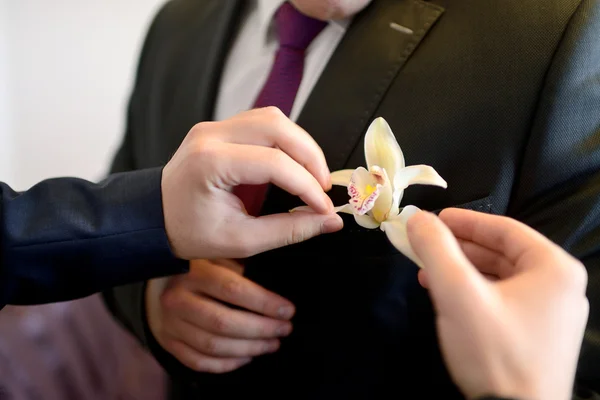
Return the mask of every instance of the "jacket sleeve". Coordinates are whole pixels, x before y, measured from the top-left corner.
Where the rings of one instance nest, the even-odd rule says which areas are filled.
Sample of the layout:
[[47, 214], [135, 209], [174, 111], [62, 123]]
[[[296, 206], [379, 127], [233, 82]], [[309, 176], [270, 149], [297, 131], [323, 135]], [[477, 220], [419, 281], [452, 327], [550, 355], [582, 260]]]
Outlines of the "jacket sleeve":
[[568, 25], [547, 73], [530, 136], [523, 149], [524, 155], [516, 188], [513, 192], [508, 212], [509, 216], [521, 220], [550, 238], [584, 263], [588, 271], [589, 281], [587, 293], [590, 303], [590, 315], [578, 366], [576, 398], [592, 398], [594, 392], [600, 392], [600, 264], [600, 39], [600, 3], [596, 0], [583, 0]]
[[15, 192], [5, 184], [0, 184], [0, 306], [8, 304], [26, 305], [69, 300], [83, 297], [113, 286], [184, 271], [188, 267], [186, 262], [175, 258], [170, 249], [164, 226], [161, 193], [161, 168], [123, 174], [116, 174], [97, 184], [78, 179], [53, 179], [44, 181], [23, 192]]

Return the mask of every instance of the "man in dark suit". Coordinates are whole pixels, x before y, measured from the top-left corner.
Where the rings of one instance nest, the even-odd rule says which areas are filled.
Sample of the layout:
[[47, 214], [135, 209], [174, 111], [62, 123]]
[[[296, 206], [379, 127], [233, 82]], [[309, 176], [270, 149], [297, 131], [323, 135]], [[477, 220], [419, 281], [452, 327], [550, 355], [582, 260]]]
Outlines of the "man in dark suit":
[[[362, 138], [372, 119], [382, 115], [390, 124], [409, 164], [432, 164], [448, 183], [447, 191], [424, 186], [408, 189], [402, 202], [433, 211], [455, 206], [511, 216], [537, 229], [584, 262], [589, 271], [591, 315], [581, 354], [577, 386], [600, 391], [597, 303], [596, 289], [600, 275], [600, 152], [598, 145], [600, 118], [600, 4], [597, 0], [511, 1], [441, 0], [293, 1], [302, 14], [328, 21], [320, 26], [314, 21], [295, 27], [299, 42], [288, 32], [291, 19], [279, 16], [281, 2], [174, 0], [162, 9], [150, 29], [141, 57], [136, 85], [130, 103], [128, 131], [112, 168], [116, 172], [163, 164], [181, 140], [181, 128], [197, 121], [220, 120], [236, 112], [272, 101], [315, 138], [325, 153], [331, 171], [365, 165]], [[272, 382], [317, 396], [333, 395], [371, 398], [370, 385], [430, 397], [461, 398], [444, 368], [435, 335], [433, 312], [428, 296], [416, 280], [416, 266], [390, 246], [382, 232], [358, 228], [350, 218], [342, 232], [244, 260], [244, 268], [229, 261], [197, 261], [190, 274], [146, 287], [145, 283], [116, 289], [105, 296], [109, 309], [148, 347], [178, 382], [174, 385], [173, 398], [196, 398], [203, 393], [202, 385], [222, 382], [221, 395], [238, 383], [253, 383], [259, 392]], [[300, 203], [274, 187], [260, 203], [262, 214], [285, 211]], [[329, 193], [336, 205], [347, 203], [346, 191], [337, 187]], [[317, 5], [350, 4], [345, 13]]]
[[[35, 304], [68, 300], [86, 296], [114, 286], [188, 271], [188, 260], [200, 257], [243, 257], [342, 228], [342, 219], [333, 212], [333, 205], [324, 192], [330, 187], [330, 177], [322, 151], [307, 133], [283, 116], [277, 120], [267, 108], [245, 112], [228, 120], [209, 125], [199, 124], [194, 126], [167, 166], [113, 175], [97, 185], [80, 179], [61, 178], [43, 181], [25, 192], [16, 193], [0, 181], [0, 309], [7, 304]], [[288, 213], [262, 218], [249, 218], [240, 202], [229, 190], [238, 183], [273, 183], [300, 196], [308, 204], [315, 205], [318, 213]], [[299, 230], [303, 232], [302, 238], [294, 233]]]

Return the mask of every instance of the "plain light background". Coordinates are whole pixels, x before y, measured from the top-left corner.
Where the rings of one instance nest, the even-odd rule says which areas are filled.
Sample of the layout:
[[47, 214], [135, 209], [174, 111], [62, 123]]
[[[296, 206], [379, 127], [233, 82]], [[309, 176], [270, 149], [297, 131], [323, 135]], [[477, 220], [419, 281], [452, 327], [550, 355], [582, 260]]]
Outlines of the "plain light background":
[[60, 176], [75, 176], [94, 181], [102, 179], [107, 173], [111, 159], [123, 136], [127, 103], [133, 83], [138, 58], [145, 34], [153, 17], [165, 0], [0, 0], [0, 180], [9, 184], [16, 190], [25, 190], [40, 180]]

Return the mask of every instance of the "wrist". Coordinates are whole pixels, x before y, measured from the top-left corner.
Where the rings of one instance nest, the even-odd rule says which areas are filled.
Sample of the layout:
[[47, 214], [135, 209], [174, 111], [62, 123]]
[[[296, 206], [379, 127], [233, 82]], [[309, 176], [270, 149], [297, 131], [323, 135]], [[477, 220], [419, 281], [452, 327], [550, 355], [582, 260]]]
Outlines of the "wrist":
[[170, 250], [174, 257], [181, 259], [186, 259], [182, 257], [179, 251], [179, 243], [174, 239], [178, 236], [176, 232], [177, 228], [172, 226], [171, 222], [173, 221], [172, 210], [170, 200], [168, 179], [169, 175], [169, 165], [162, 168], [161, 173], [160, 189], [162, 210], [163, 223], [165, 234]]

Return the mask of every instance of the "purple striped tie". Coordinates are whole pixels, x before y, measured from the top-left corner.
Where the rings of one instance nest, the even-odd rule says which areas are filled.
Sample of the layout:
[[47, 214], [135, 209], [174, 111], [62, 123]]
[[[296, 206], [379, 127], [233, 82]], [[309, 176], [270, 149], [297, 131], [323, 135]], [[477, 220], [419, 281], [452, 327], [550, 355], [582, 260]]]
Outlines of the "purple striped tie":
[[[325, 27], [327, 23], [304, 15], [286, 1], [278, 10], [275, 19], [276, 29], [279, 42], [279, 47], [269, 76], [254, 104], [254, 108], [258, 108], [270, 106], [277, 106], [283, 113], [289, 117], [294, 103], [295, 98], [303, 76], [305, 52], [309, 45]], [[248, 213], [254, 216], [258, 216], [265, 196], [268, 185], [241, 185], [235, 188], [234, 192], [243, 202]]]

